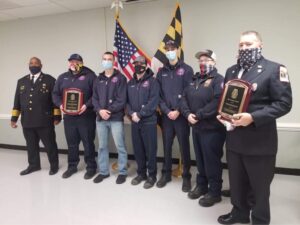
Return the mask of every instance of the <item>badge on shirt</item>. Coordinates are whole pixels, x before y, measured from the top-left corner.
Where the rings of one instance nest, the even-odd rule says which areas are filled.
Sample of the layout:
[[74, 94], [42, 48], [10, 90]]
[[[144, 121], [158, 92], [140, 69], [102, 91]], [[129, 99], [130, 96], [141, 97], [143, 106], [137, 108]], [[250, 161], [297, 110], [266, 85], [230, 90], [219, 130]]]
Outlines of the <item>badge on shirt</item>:
[[80, 76], [78, 79], [82, 81], [85, 80], [85, 76]]
[[117, 83], [118, 82], [118, 78], [117, 77], [113, 77], [111, 81], [113, 83]]
[[142, 87], [146, 88], [149, 87], [149, 81], [146, 81], [142, 83]]
[[20, 89], [22, 92], [25, 88], [25, 86], [23, 84], [21, 87], [20, 85]]
[[184, 68], [179, 68], [178, 70], [177, 68], [176, 74], [179, 76], [183, 76], [185, 71]]
[[288, 71], [287, 71], [286, 67], [282, 66], [280, 66], [280, 70], [279, 77], [281, 82], [288, 82], [288, 83], [290, 82], [289, 79]]

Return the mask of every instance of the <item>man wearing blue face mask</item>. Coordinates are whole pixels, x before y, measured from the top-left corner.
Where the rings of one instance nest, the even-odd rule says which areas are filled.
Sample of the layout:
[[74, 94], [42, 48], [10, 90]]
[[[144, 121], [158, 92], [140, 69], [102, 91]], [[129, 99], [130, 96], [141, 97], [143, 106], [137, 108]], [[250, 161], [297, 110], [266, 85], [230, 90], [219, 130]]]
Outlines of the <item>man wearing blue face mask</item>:
[[188, 65], [178, 59], [178, 45], [174, 40], [170, 40], [165, 43], [166, 57], [168, 58], [168, 62], [160, 70], [156, 76], [160, 86], [160, 102], [159, 106], [162, 113], [162, 127], [164, 151], [164, 162], [161, 177], [157, 183], [157, 187], [161, 188], [171, 181], [172, 159], [172, 145], [176, 134], [178, 140], [183, 162], [183, 171], [182, 176], [183, 180], [182, 187], [182, 191], [186, 192], [190, 191], [191, 187], [190, 160], [190, 148], [189, 139], [190, 129], [188, 123], [182, 114], [180, 114], [180, 103], [184, 88], [188, 86], [192, 80], [193, 73], [193, 69]]
[[17, 128], [17, 120], [21, 114], [21, 121], [23, 129], [23, 133], [26, 141], [29, 167], [22, 171], [19, 175], [26, 175], [41, 169], [39, 152], [40, 150], [39, 144], [40, 139], [45, 146], [50, 164], [50, 168], [49, 175], [55, 175], [58, 171], [58, 152], [54, 125], [58, 125], [61, 120], [61, 114], [59, 108], [54, 106], [51, 96], [55, 82], [55, 78], [41, 71], [42, 67], [41, 60], [35, 56], [30, 59], [29, 66], [30, 74], [18, 80], [15, 96], [14, 105], [12, 112], [11, 123], [11, 128]]
[[97, 114], [97, 130], [99, 143], [98, 156], [99, 175], [94, 180], [95, 184], [101, 182], [110, 175], [109, 168], [109, 151], [108, 147], [109, 133], [111, 133], [118, 152], [118, 164], [119, 174], [116, 181], [117, 184], [121, 184], [126, 181], [127, 173], [127, 153], [125, 145], [123, 118], [125, 114], [127, 87], [127, 82], [125, 76], [123, 75], [117, 70], [113, 68], [115, 58], [112, 52], [104, 52], [102, 59], [102, 66], [104, 70], [97, 78], [94, 82], [92, 103]]

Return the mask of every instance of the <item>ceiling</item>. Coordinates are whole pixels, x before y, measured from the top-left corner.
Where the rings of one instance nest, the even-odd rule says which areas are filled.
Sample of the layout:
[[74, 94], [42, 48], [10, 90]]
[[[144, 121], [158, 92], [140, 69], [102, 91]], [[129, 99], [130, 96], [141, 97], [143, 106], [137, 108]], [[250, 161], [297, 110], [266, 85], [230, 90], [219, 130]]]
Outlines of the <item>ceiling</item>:
[[[0, 0], [0, 22], [3, 21], [13, 20], [39, 16], [56, 14], [77, 11], [90, 9], [104, 7], [110, 7], [113, 1], [114, 0]], [[140, 1], [148, 1], [146, 0], [137, 0]], [[132, 3], [137, 2], [131, 0]], [[127, 1], [121, 0], [125, 2]]]

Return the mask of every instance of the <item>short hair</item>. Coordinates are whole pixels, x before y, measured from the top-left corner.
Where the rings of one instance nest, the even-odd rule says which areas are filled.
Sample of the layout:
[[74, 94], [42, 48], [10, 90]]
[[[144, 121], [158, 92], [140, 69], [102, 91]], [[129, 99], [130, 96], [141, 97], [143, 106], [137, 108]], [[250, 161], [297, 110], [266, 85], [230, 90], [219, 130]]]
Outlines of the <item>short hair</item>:
[[247, 35], [251, 35], [252, 34], [256, 36], [256, 38], [260, 41], [258, 42], [262, 42], [262, 39], [260, 34], [259, 33], [259, 32], [252, 30], [247, 30], [249, 31], [245, 31], [241, 33], [241, 36]]
[[102, 55], [112, 55], [114, 60], [115, 60], [115, 57], [113, 53], [109, 51], [107, 51]]

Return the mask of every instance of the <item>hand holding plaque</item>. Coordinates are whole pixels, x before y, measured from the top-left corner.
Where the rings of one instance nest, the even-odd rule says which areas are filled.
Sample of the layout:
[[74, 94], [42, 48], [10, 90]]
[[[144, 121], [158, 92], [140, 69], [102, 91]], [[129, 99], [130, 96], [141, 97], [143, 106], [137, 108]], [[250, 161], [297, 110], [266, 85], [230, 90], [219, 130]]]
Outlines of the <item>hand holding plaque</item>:
[[242, 80], [238, 79], [234, 79], [229, 81], [225, 84], [218, 108], [218, 112], [221, 116], [221, 118], [225, 120], [230, 121], [235, 118], [232, 115], [244, 112], [247, 110], [251, 94], [251, 90], [252, 86], [249, 82]]
[[81, 109], [83, 104], [83, 93], [80, 89], [74, 88], [66, 88], [68, 89], [64, 89], [63, 98], [63, 107], [62, 111], [66, 114], [73, 115], [79, 115]]

